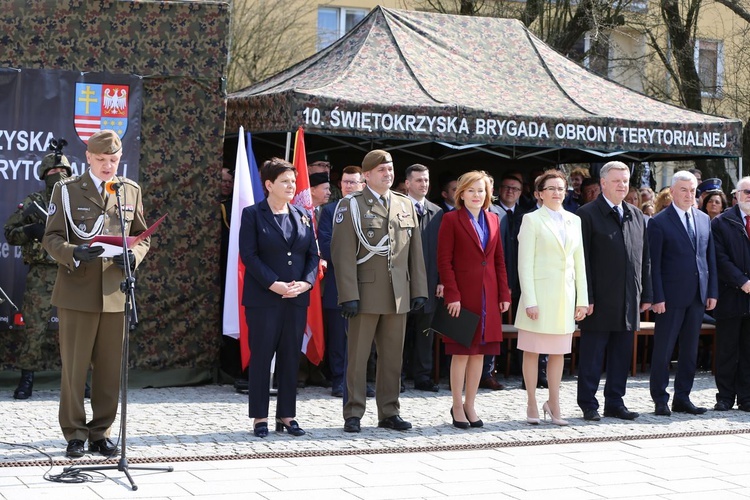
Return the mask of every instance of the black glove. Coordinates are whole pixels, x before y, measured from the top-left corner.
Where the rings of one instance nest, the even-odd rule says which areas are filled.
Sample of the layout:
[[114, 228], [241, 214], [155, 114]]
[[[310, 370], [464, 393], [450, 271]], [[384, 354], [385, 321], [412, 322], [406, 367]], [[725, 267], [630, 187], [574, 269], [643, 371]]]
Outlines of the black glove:
[[[119, 267], [124, 270], [125, 268], [123, 255], [119, 254], [114, 256], [113, 257], [113, 263]], [[130, 269], [131, 271], [135, 269], [136, 260], [135, 256], [132, 251], [133, 250], [128, 250], [128, 257]]]
[[30, 203], [25, 207], [23, 211], [22, 216], [26, 219], [46, 220], [47, 216], [37, 203]]
[[426, 303], [428, 299], [425, 297], [416, 297], [412, 299], [411, 298], [410, 307], [412, 311], [421, 309]]
[[357, 315], [359, 307], [359, 300], [354, 300], [352, 301], [348, 301], [341, 304], [341, 314], [343, 318], [349, 319]]
[[41, 241], [44, 235], [45, 231], [45, 224], [39, 223], [23, 225], [23, 230], [28, 239]]
[[92, 261], [104, 252], [104, 248], [100, 246], [98, 247], [91, 247], [87, 244], [83, 244], [75, 247], [73, 254], [74, 258], [79, 261], [86, 262]]

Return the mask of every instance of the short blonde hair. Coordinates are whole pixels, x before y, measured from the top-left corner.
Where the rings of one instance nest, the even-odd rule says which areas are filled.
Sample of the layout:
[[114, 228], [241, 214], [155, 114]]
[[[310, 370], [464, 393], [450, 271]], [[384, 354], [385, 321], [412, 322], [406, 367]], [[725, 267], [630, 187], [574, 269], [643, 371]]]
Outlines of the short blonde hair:
[[462, 194], [474, 183], [478, 181], [483, 181], [485, 185], [485, 198], [481, 209], [486, 209], [491, 205], [492, 191], [489, 177], [486, 172], [480, 171], [471, 171], [463, 174], [457, 179], [457, 188], [454, 197], [457, 208], [465, 208], [464, 202], [461, 198]]

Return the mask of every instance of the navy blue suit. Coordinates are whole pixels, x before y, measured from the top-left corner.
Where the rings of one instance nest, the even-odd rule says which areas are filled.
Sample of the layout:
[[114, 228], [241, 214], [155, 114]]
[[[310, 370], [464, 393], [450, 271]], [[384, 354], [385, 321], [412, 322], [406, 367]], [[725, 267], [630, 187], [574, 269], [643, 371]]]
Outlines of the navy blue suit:
[[290, 204], [286, 232], [279, 224], [265, 199], [257, 204], [244, 209], [242, 213], [239, 240], [239, 252], [245, 268], [242, 303], [246, 309], [251, 355], [249, 366], [249, 417], [254, 418], [266, 418], [268, 414], [271, 360], [275, 354], [278, 390], [276, 417], [294, 417], [296, 412], [296, 395], [297, 373], [309, 302], [309, 291], [294, 298], [284, 298], [269, 289], [274, 282], [305, 281], [314, 285], [317, 273], [319, 257], [309, 212]]
[[318, 242], [321, 257], [328, 262], [324, 282], [322, 301], [323, 311], [326, 324], [326, 349], [328, 364], [331, 374], [331, 381], [333, 389], [343, 388], [346, 356], [346, 336], [348, 321], [341, 316], [333, 263], [331, 257], [331, 240], [333, 229], [333, 217], [338, 201], [325, 204], [320, 211], [318, 227]]
[[694, 223], [697, 242], [695, 249], [677, 210], [671, 205], [652, 218], [647, 227], [651, 257], [653, 293], [653, 304], [665, 302], [666, 312], [655, 315], [654, 347], [651, 366], [650, 389], [653, 402], [666, 404], [669, 400], [669, 395], [666, 391], [669, 381], [669, 365], [675, 344], [679, 338], [679, 350], [678, 371], [675, 378], [673, 402], [688, 402], [696, 369], [698, 340], [707, 298], [716, 298], [718, 294], [717, 273], [714, 244], [708, 215], [691, 207], [691, 219]]

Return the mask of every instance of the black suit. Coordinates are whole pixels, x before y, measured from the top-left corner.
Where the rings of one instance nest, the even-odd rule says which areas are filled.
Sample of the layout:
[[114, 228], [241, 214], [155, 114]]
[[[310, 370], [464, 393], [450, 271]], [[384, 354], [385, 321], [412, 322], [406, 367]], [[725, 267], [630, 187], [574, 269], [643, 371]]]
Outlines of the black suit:
[[666, 391], [669, 381], [669, 365], [675, 344], [679, 338], [679, 351], [678, 368], [674, 384], [674, 402], [687, 403], [692, 389], [696, 367], [699, 332], [708, 298], [717, 298], [718, 292], [715, 252], [709, 217], [699, 210], [690, 209], [697, 241], [695, 249], [673, 204], [650, 219], [648, 233], [652, 267], [652, 278], [655, 303], [665, 302], [666, 312], [656, 315], [650, 382], [651, 397], [656, 404], [666, 404], [669, 400], [669, 395]]
[[716, 372], [715, 379], [718, 391], [716, 396], [717, 402], [725, 402], [730, 408], [735, 404], [735, 398], [740, 406], [750, 404], [750, 296], [741, 289], [750, 278], [750, 241], [746, 232], [744, 219], [745, 215], [738, 207], [733, 207], [715, 218], [711, 224], [715, 245], [719, 284], [719, 295], [714, 315], [716, 319]]
[[581, 336], [579, 346], [579, 369], [577, 399], [581, 410], [596, 410], [599, 406], [596, 396], [606, 351], [607, 376], [604, 391], [606, 409], [616, 410], [624, 405], [623, 400], [632, 355], [633, 333], [639, 326], [641, 303], [652, 303], [653, 298], [649, 247], [643, 213], [633, 205], [622, 202], [623, 217], [614, 212], [602, 194], [597, 199], [580, 207], [576, 213], [581, 219], [588, 286], [588, 302], [593, 305], [593, 314], [580, 321]]
[[419, 226], [421, 234], [428, 289], [428, 300], [422, 309], [408, 312], [402, 372], [410, 371], [413, 376], [415, 384], [429, 382], [432, 365], [432, 356], [433, 334], [429, 329], [437, 304], [435, 294], [439, 280], [437, 261], [438, 234], [443, 212], [439, 206], [425, 199], [424, 203], [424, 215], [419, 217]]
[[313, 285], [316, 279], [319, 259], [310, 213], [290, 204], [288, 218], [290, 224], [284, 230], [279, 224], [265, 199], [257, 204], [243, 209], [239, 239], [239, 252], [245, 268], [242, 303], [245, 307], [251, 354], [248, 370], [249, 374], [249, 417], [254, 418], [264, 418], [268, 416], [271, 359], [276, 355], [276, 370], [278, 393], [276, 417], [294, 417], [296, 412], [296, 395], [297, 373], [309, 302], [309, 291], [294, 298], [284, 298], [269, 289], [275, 282], [305, 281]]

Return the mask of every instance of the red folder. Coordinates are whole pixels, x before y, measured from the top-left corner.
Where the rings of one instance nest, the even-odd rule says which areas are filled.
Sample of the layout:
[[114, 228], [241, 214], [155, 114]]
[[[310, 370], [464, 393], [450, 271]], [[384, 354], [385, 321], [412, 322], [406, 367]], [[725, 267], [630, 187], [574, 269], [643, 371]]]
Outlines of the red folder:
[[[144, 232], [136, 236], [130, 236], [126, 237], [128, 248], [131, 248], [138, 244], [145, 239], [151, 236], [166, 217], [169, 214], [165, 214], [161, 217]], [[117, 246], [122, 246], [122, 237], [113, 235], [97, 235], [91, 240], [91, 244], [99, 243]]]

